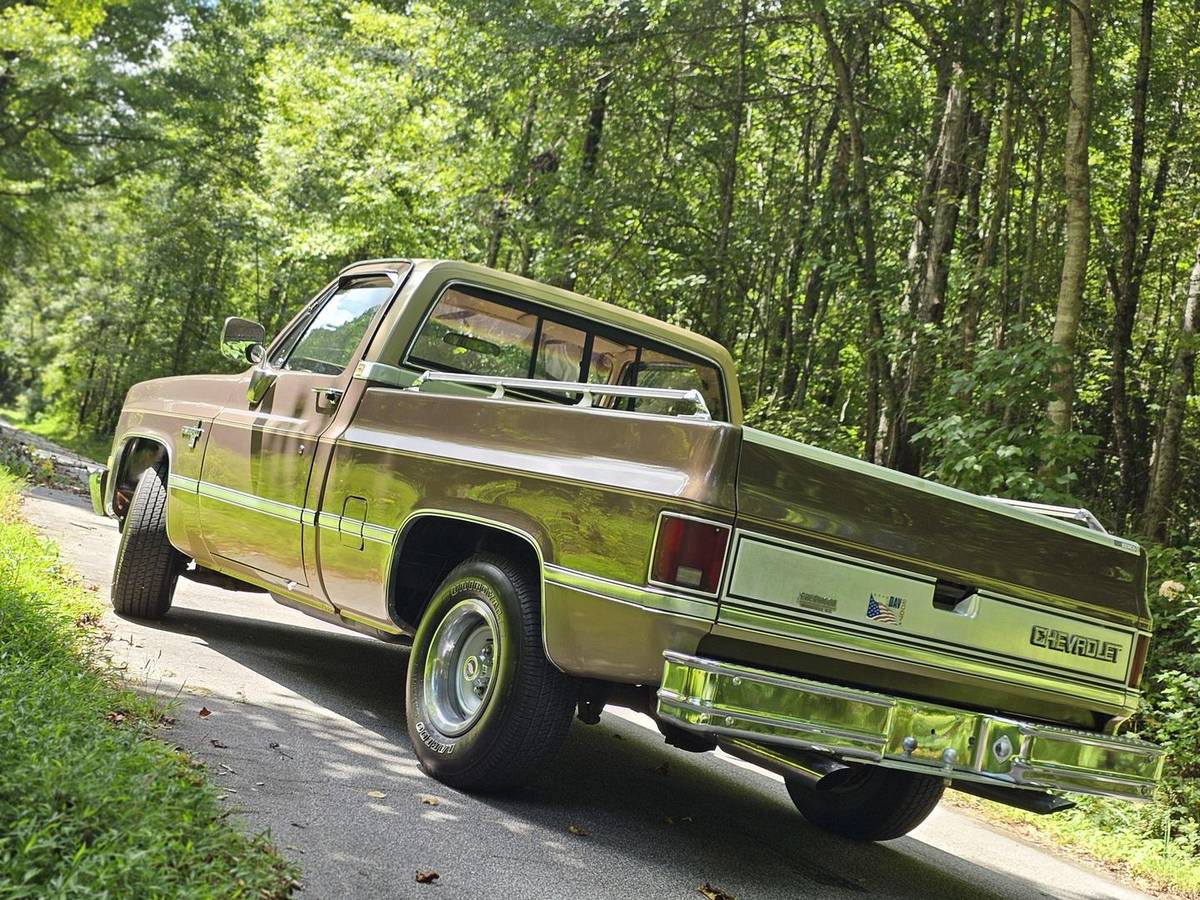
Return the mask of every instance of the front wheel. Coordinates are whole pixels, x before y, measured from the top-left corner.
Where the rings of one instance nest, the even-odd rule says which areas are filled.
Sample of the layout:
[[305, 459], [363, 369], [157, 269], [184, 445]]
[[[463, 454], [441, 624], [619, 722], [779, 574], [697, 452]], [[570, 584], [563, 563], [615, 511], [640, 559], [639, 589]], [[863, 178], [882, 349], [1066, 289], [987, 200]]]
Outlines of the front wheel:
[[559, 747], [570, 725], [576, 698], [572, 681], [548, 662], [541, 644], [539, 598], [531, 578], [511, 561], [493, 554], [479, 554], [458, 565], [442, 583], [423, 614], [413, 644], [408, 670], [407, 710], [408, 730], [420, 766], [430, 775], [455, 788], [478, 791], [500, 790], [529, 781]]
[[187, 559], [172, 546], [167, 536], [166, 520], [167, 498], [167, 474], [164, 466], [152, 466], [142, 473], [135, 488], [123, 526], [112, 579], [111, 600], [115, 611], [119, 614], [137, 618], [161, 619], [170, 608], [176, 583]]
[[885, 841], [903, 836], [923, 822], [937, 805], [945, 789], [945, 781], [938, 777], [860, 764], [833, 777], [838, 780], [816, 789], [797, 780], [787, 779], [786, 786], [794, 805], [811, 824], [844, 837], [864, 841]]

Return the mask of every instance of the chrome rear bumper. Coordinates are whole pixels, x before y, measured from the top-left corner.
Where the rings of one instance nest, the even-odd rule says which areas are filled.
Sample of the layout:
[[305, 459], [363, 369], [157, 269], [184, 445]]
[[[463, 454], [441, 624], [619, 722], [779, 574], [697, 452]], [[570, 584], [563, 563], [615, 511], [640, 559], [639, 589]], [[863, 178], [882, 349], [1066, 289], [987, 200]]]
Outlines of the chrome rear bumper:
[[1165, 751], [1145, 741], [1019, 721], [998, 715], [963, 710], [869, 692], [667, 651], [662, 686], [658, 692], [659, 716], [691, 731], [741, 739], [772, 747], [792, 747], [826, 753], [834, 757], [998, 786], [1095, 794], [1133, 800], [1148, 800], [1161, 774]]

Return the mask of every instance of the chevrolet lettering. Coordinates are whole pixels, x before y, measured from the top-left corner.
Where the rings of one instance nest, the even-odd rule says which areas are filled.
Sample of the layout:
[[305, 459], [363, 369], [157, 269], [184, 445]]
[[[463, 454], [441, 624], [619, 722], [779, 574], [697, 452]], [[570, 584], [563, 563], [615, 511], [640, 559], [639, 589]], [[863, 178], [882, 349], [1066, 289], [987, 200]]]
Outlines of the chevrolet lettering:
[[482, 267], [445, 260], [389, 259], [360, 262], [341, 271], [272, 339], [250, 319], [226, 319], [220, 346], [239, 372], [143, 381], [127, 394], [106, 469], [92, 476], [93, 504], [122, 523], [111, 598], [120, 614], [148, 618], [166, 615], [179, 577], [269, 593], [279, 603], [382, 640], [411, 644], [404, 695], [413, 750], [424, 771], [464, 791], [524, 786], [559, 747], [573, 716], [594, 724], [607, 704], [629, 706], [653, 717], [667, 742], [683, 751], [723, 750], [782, 775], [794, 804], [813, 824], [852, 838], [883, 841], [909, 832], [933, 809], [947, 786], [1045, 814], [1067, 807], [1075, 793], [1146, 800], [1161, 776], [1163, 752], [1122, 730], [1135, 708], [1151, 631], [1145, 596], [1147, 558], [1136, 543], [1108, 534], [1088, 512], [967, 494], [745, 426], [735, 365], [726, 349], [691, 332], [582, 296]]
[[1121, 648], [1118, 644], [1089, 637], [1083, 635], [1070, 633], [1039, 625], [1034, 625], [1031, 632], [1030, 643], [1035, 646], [1042, 647], [1064, 653], [1087, 657], [1114, 663], [1118, 661]]

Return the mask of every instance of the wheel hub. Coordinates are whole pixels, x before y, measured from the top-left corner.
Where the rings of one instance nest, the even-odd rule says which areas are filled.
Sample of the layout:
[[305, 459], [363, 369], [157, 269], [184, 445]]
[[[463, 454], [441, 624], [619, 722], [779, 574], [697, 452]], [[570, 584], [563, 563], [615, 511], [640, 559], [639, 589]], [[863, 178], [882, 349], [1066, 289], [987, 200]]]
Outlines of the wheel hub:
[[491, 695], [494, 665], [497, 654], [498, 626], [492, 609], [479, 598], [468, 598], [458, 603], [447, 612], [432, 638], [424, 671], [425, 711], [434, 726], [447, 736], [456, 736], [468, 730], [481, 716]]

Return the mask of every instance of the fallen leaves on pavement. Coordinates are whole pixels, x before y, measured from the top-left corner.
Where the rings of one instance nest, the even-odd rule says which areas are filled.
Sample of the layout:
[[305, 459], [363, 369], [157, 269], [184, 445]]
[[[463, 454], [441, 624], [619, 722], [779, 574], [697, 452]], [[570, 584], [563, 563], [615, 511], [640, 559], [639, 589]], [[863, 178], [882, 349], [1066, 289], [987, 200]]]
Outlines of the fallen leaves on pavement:
[[582, 837], [589, 836], [589, 832], [583, 828], [577, 825], [572, 824], [568, 826], [568, 832], [574, 835]]
[[439, 878], [439, 874], [435, 871], [426, 871], [418, 870], [415, 874], [415, 879], [416, 883], [425, 884], [432, 884]]
[[423, 805], [435, 806], [439, 805], [439, 798], [429, 795], [424, 795], [420, 798]]
[[367, 796], [376, 799], [383, 799], [387, 797], [387, 794], [384, 792], [376, 790], [367, 791]]
[[732, 895], [706, 881], [696, 888], [696, 892], [700, 894], [709, 900], [736, 900]]
[[202, 706], [198, 713], [199, 717], [203, 719], [207, 718], [213, 713], [206, 706]]
[[214, 748], [221, 749], [227, 749], [227, 745], [218, 739], [210, 739], [210, 743]]

